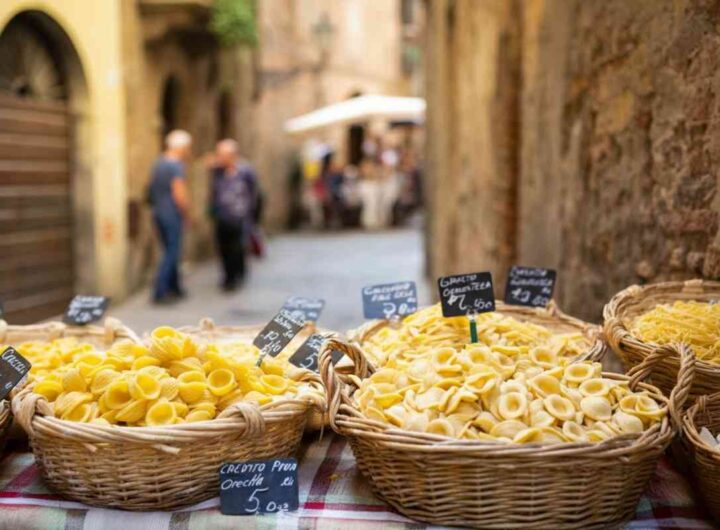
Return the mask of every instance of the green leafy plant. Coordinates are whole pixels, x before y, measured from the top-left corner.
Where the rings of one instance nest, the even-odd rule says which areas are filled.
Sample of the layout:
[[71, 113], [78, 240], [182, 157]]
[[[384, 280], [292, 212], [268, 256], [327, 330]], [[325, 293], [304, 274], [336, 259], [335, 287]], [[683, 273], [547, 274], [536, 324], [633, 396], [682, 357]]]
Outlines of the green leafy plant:
[[211, 12], [210, 29], [224, 46], [231, 46], [241, 44], [255, 46], [258, 41], [257, 26], [256, 22], [257, 6], [255, 0], [214, 0]]

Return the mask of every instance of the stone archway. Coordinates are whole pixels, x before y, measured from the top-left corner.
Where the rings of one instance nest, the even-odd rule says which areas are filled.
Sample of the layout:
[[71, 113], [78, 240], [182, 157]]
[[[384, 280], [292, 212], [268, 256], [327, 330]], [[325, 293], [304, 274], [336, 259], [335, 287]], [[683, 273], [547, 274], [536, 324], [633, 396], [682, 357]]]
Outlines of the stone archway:
[[0, 248], [3, 258], [0, 268], [0, 299], [4, 305], [6, 317], [11, 323], [28, 323], [59, 314], [71, 297], [80, 290], [91, 290], [94, 285], [94, 269], [92, 203], [92, 184], [89, 166], [88, 92], [80, 59], [68, 35], [54, 19], [40, 11], [24, 11], [12, 18], [0, 32]]

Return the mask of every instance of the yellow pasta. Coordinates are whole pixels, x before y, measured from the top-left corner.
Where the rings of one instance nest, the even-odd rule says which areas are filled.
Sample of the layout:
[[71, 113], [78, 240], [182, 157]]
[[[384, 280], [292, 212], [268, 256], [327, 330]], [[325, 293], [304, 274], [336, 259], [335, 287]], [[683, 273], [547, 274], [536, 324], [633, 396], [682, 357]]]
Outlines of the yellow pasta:
[[[50, 402], [55, 416], [65, 420], [103, 425], [140, 426], [165, 426], [188, 422], [211, 421], [226, 408], [240, 401], [254, 402], [263, 405], [276, 400], [316, 393], [309, 385], [295, 380], [303, 373], [283, 359], [265, 358], [258, 368], [259, 349], [249, 344], [201, 344], [171, 327], [161, 327], [152, 332], [148, 347], [127, 341], [118, 342], [106, 351], [100, 351], [88, 344], [79, 343], [73, 339], [61, 339], [45, 343], [25, 343], [19, 347], [33, 364], [31, 375], [35, 391]], [[398, 399], [382, 396], [379, 400], [385, 407]], [[408, 383], [407, 377], [397, 371], [398, 381]]]
[[603, 378], [600, 363], [571, 361], [590, 345], [577, 334], [554, 335], [547, 329], [499, 314], [482, 315], [478, 320], [480, 343], [467, 344], [467, 321], [463, 319], [441, 319], [436, 306], [411, 315], [399, 328], [382, 328], [365, 345], [381, 364], [381, 368], [364, 380], [350, 376], [357, 389], [353, 395], [356, 405], [366, 418], [409, 430], [456, 438], [513, 443], [584, 443], [599, 442], [623, 434], [638, 434], [662, 420], [668, 411], [645, 392], [632, 392], [626, 382]]
[[720, 305], [716, 303], [710, 303], [694, 301], [677, 301], [671, 304], [661, 304], [644, 314], [636, 318], [630, 325], [631, 332], [643, 341], [662, 345], [677, 342], [681, 342], [691, 346], [697, 358], [712, 363], [720, 363]]

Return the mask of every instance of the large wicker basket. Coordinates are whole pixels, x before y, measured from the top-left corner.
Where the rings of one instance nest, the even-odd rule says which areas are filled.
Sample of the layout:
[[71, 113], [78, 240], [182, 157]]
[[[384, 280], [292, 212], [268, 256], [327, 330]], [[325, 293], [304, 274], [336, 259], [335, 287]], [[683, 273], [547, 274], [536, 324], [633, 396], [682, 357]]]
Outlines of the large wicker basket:
[[[230, 326], [217, 326], [211, 318], [202, 318], [197, 326], [184, 326], [178, 330], [203, 342], [210, 343], [234, 343], [234, 342], [251, 344], [257, 335], [263, 330], [264, 325]], [[326, 336], [338, 336], [335, 332], [315, 328], [315, 325], [307, 325], [294, 337], [280, 355], [283, 358], [288, 359], [312, 333], [320, 333]], [[306, 426], [306, 430], [319, 430], [328, 425], [328, 413], [312, 407], [309, 411], [309, 416]]]
[[[659, 304], [692, 300], [709, 302], [720, 298], [720, 282], [697, 280], [690, 280], [683, 282], [670, 282], [651, 284], [643, 286], [633, 285], [616, 294], [607, 304], [604, 309], [604, 328], [606, 339], [614, 351], [622, 360], [627, 370], [641, 363], [651, 353], [657, 349], [660, 345], [644, 342], [629, 331], [635, 318], [651, 310]], [[720, 366], [697, 359], [695, 377], [688, 401], [690, 405], [698, 396], [713, 393], [720, 390]], [[674, 386], [680, 362], [679, 357], [666, 357], [657, 367], [652, 376], [652, 383], [668, 395]]]
[[720, 522], [720, 450], [712, 448], [701, 439], [699, 433], [702, 427], [706, 427], [714, 434], [720, 433], [720, 392], [709, 395], [700, 396], [692, 406], [685, 413], [682, 420], [682, 440], [686, 450], [686, 454], [690, 460], [699, 491], [707, 507], [716, 521]]
[[[353, 360], [357, 377], [365, 378], [373, 371], [360, 347], [333, 339], [326, 343], [320, 358], [321, 374], [328, 393], [330, 421], [334, 430], [348, 437], [360, 471], [369, 481], [374, 492], [401, 513], [411, 518], [435, 524], [489, 528], [598, 528], [618, 524], [632, 517], [639, 498], [655, 469], [657, 460], [671, 441], [679, 421], [677, 414], [686, 399], [694, 374], [695, 356], [686, 346], [670, 346], [658, 349], [627, 376], [605, 372], [603, 376], [619, 380], [627, 380], [632, 388], [645, 390], [659, 402], [667, 403], [672, 415], [640, 435], [625, 435], [597, 443], [537, 444], [517, 445], [457, 439], [403, 430], [363, 417], [350, 397], [355, 389], [352, 380], [336, 372], [330, 360], [332, 349], [341, 350]], [[679, 354], [683, 357], [677, 385], [668, 399], [656, 388], [642, 382], [662, 359]]]
[[240, 402], [230, 406], [214, 420], [161, 427], [123, 427], [71, 422], [53, 417], [47, 400], [32, 391], [32, 384], [23, 389], [12, 401], [13, 411], [18, 421], [27, 432], [41, 474], [50, 487], [67, 498], [102, 507], [132, 510], [159, 510], [179, 508], [208, 499], [218, 494], [219, 480], [218, 470], [223, 462], [289, 457], [295, 454], [302, 437], [310, 406], [324, 407], [323, 390], [317, 375], [305, 370], [305, 379], [316, 391], [297, 399], [288, 399], [259, 406], [253, 403]]

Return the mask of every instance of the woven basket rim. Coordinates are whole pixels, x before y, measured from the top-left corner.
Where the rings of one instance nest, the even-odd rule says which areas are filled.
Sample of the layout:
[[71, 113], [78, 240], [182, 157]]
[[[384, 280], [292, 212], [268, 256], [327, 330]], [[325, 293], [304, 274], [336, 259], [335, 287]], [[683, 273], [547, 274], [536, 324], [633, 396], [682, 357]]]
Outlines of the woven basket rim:
[[[362, 347], [362, 341], [388, 322], [375, 322], [366, 324], [353, 333], [348, 334], [351, 338], [350, 342], [344, 343], [336, 339], [326, 340], [320, 355], [320, 370], [328, 395], [330, 422], [333, 428], [342, 435], [372, 437], [376, 443], [403, 449], [419, 451], [448, 451], [459, 454], [475, 453], [487, 456], [496, 453], [505, 455], [518, 454], [540, 457], [561, 454], [607, 456], [639, 451], [670, 440], [680, 424], [679, 412], [688, 397], [694, 376], [696, 360], [693, 352], [686, 345], [670, 345], [657, 349], [641, 364], [626, 375], [603, 371], [604, 376], [629, 382], [631, 387], [646, 390], [654, 397], [667, 405], [668, 411], [662, 422], [638, 435], [621, 435], [598, 443], [570, 442], [559, 444], [523, 444], [518, 446], [526, 450], [517, 450], [518, 444], [498, 444], [493, 442], [474, 440], [460, 441], [456, 438], [408, 431], [365, 418], [351, 401], [348, 387], [353, 386], [348, 378], [340, 379], [331, 362], [332, 351], [336, 349], [341, 351], [354, 361], [354, 374], [362, 379], [375, 371]], [[652, 373], [652, 369], [664, 359], [675, 354], [683, 359], [682, 369], [678, 371], [678, 382], [671, 396], [667, 399], [658, 388], [642, 381]], [[598, 331], [599, 327], [565, 315], [555, 307], [535, 308], [531, 312], [546, 317], [556, 318]], [[607, 350], [599, 334], [589, 353], [573, 361], [600, 360]], [[503, 305], [505, 315], [514, 312], [515, 307]], [[518, 313], [528, 314], [527, 307]], [[412, 444], [407, 444], [408, 439], [417, 440]]]
[[303, 381], [313, 387], [314, 392], [295, 398], [287, 398], [263, 405], [259, 405], [253, 402], [240, 402], [230, 406], [218, 417], [205, 421], [165, 426], [135, 426], [103, 425], [69, 421], [52, 416], [48, 403], [44, 397], [33, 392], [33, 384], [26, 387], [15, 396], [11, 403], [13, 415], [31, 438], [36, 428], [59, 438], [88, 444], [113, 442], [168, 446], [172, 448], [173, 444], [184, 444], [243, 430], [250, 436], [262, 435], [266, 424], [282, 422], [299, 415], [305, 415], [312, 408], [324, 408], [323, 388], [317, 376], [313, 379]]
[[[624, 319], [626, 311], [624, 305], [628, 302], [645, 298], [648, 292], [655, 292], [668, 295], [668, 302], [672, 300], [670, 295], [684, 291], [694, 295], [693, 291], [700, 295], [715, 293], [720, 297], [720, 282], [716, 281], [700, 279], [693, 279], [684, 281], [672, 281], [655, 283], [643, 285], [631, 285], [615, 294], [604, 307], [603, 312], [604, 323], [603, 327], [605, 336], [616, 351], [626, 348], [645, 355], [664, 345], [648, 341], [644, 341], [632, 334], [625, 324]], [[703, 375], [718, 375], [720, 371], [720, 366], [697, 358], [695, 371]], [[678, 359], [668, 358], [666, 362], [674, 365], [678, 365]]]
[[123, 324], [119, 319], [107, 316], [102, 325], [90, 324], [83, 326], [72, 326], [60, 321], [52, 321], [36, 324], [25, 325], [9, 324], [0, 318], [0, 343], [7, 342], [7, 336], [12, 334], [37, 335], [38, 339], [25, 339], [21, 342], [27, 342], [31, 340], [54, 340], [60, 338], [72, 337], [80, 339], [85, 336], [96, 337], [102, 337], [109, 342], [117, 340], [130, 340], [136, 343], [140, 342], [138, 335], [130, 328]]

